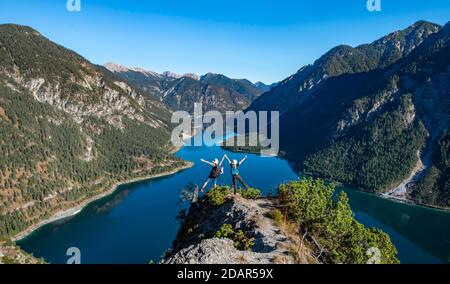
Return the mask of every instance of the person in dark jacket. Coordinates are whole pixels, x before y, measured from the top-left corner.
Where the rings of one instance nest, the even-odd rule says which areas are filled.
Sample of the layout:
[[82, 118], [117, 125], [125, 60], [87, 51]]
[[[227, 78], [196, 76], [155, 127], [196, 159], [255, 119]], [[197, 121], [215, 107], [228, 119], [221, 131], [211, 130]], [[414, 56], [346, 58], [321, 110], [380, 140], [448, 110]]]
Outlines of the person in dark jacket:
[[232, 181], [233, 191], [235, 195], [236, 193], [236, 181], [238, 181], [243, 185], [246, 190], [249, 188], [242, 178], [239, 174], [239, 170], [238, 169], [247, 158], [247, 155], [240, 161], [239, 162], [236, 160], [235, 159], [231, 161], [227, 156], [226, 154], [225, 156], [229, 163], [231, 168]]
[[207, 179], [204, 183], [200, 191], [203, 192], [210, 181], [214, 182], [214, 187], [217, 186], [217, 180], [218, 178], [223, 172], [222, 164], [225, 158], [225, 154], [220, 161], [216, 158], [211, 162], [201, 159], [201, 161], [211, 166], [211, 170]]

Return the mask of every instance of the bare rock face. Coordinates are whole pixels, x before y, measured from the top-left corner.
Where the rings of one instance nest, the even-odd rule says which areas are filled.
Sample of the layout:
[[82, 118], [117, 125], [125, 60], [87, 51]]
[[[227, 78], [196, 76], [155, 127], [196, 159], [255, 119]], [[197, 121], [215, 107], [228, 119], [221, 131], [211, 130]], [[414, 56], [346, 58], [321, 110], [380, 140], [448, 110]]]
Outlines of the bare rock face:
[[[173, 243], [173, 250], [162, 262], [168, 264], [243, 264], [298, 263], [290, 253], [293, 241], [275, 225], [268, 215], [274, 204], [272, 200], [267, 199], [249, 200], [234, 195], [229, 201], [219, 207], [215, 207], [203, 201], [199, 204], [191, 207]], [[254, 238], [254, 246], [250, 251], [238, 250], [230, 239], [224, 239], [214, 238], [214, 233], [220, 229], [223, 224], [230, 224], [236, 230], [241, 230]]]
[[84, 78], [82, 81], [74, 81], [73, 84], [78, 85], [81, 91], [73, 93], [62, 91], [59, 84], [51, 82], [42, 78], [37, 78], [29, 79], [20, 75], [16, 76], [6, 73], [12, 79], [19, 85], [28, 90], [38, 101], [52, 105], [73, 117], [76, 122], [81, 123], [88, 117], [94, 116], [101, 119], [104, 119], [112, 126], [123, 128], [122, 117], [126, 117], [133, 120], [145, 123], [155, 128], [162, 125], [161, 121], [147, 118], [143, 115], [146, 107], [146, 103], [142, 95], [137, 94], [129, 85], [121, 81], [115, 81], [114, 85], [108, 86], [102, 85], [98, 82], [103, 82], [103, 78], [101, 73], [93, 71], [95, 76], [83, 74]]
[[0, 144], [2, 158], [0, 164], [0, 192], [10, 192], [0, 196], [0, 220], [5, 220], [4, 226], [0, 226], [0, 237], [8, 237], [65, 209], [77, 206], [93, 196], [101, 194], [109, 189], [113, 182], [127, 178], [146, 176], [172, 168], [178, 162], [168, 153], [172, 148], [169, 143], [170, 133], [170, 112], [163, 104], [116, 76], [105, 68], [91, 63], [78, 54], [51, 41], [29, 27], [11, 24], [0, 25], [0, 121], [2, 132]]
[[242, 110], [249, 106], [250, 102], [263, 93], [264, 88], [268, 88], [268, 86], [256, 85], [245, 79], [232, 79], [220, 74], [209, 73], [200, 77], [195, 74], [189, 73], [182, 75], [169, 72], [165, 72], [161, 74], [139, 68], [129, 68], [108, 62], [104, 67], [141, 90], [163, 102], [174, 111], [181, 110], [193, 112], [195, 102], [203, 104], [203, 111], [217, 110], [221, 112]]
[[249, 251], [240, 251], [235, 248], [231, 239], [225, 239], [214, 238], [202, 240], [200, 244], [190, 246], [182, 250], [165, 262], [169, 264], [268, 264], [273, 263], [274, 256], [269, 255], [266, 253], [260, 253]]
[[[79, 55], [52, 42], [30, 28], [16, 25], [2, 25], [0, 31], [0, 57], [4, 59], [0, 68], [0, 83], [8, 84], [14, 89], [23, 89], [32, 94], [37, 101], [48, 104], [68, 114], [76, 123], [81, 124], [93, 118], [101, 120], [113, 127], [123, 130], [124, 126], [123, 120], [127, 119], [138, 123], [142, 123], [154, 128], [165, 127], [165, 121], [152, 114], [152, 109], [156, 109], [160, 112], [168, 112], [161, 103], [150, 99], [138, 92], [131, 86], [102, 67], [94, 65]], [[119, 66], [109, 67], [114, 70], [124, 70]]]
[[418, 46], [431, 35], [436, 33], [442, 28], [438, 25], [431, 23], [420, 21], [410, 26], [403, 30], [394, 32], [383, 37], [371, 43], [353, 47], [345, 45], [341, 45], [332, 49], [317, 60], [313, 64], [304, 66], [296, 73], [279, 83], [278, 86], [254, 100], [248, 108], [256, 111], [261, 110], [277, 110], [284, 112], [293, 107], [298, 107], [313, 97], [313, 92], [325, 82], [332, 78], [347, 74], [353, 74], [370, 71], [388, 66], [407, 56]]

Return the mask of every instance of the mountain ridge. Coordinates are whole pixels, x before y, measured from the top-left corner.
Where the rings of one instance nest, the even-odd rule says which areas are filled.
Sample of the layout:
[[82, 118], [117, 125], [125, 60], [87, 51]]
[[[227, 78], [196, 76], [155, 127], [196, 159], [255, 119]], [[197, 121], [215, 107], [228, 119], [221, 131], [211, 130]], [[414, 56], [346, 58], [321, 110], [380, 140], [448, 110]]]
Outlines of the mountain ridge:
[[0, 237], [11, 236], [64, 209], [74, 207], [95, 196], [101, 195], [117, 182], [166, 172], [184, 166], [184, 162], [168, 153], [174, 149], [170, 144], [170, 111], [162, 103], [134, 88], [112, 73], [102, 67], [94, 65], [78, 54], [50, 41], [40, 33], [29, 27], [17, 25], [0, 25], [0, 150], [2, 154], [0, 161]]
[[[251, 104], [248, 110], [274, 110], [285, 111], [284, 106], [300, 103], [307, 98], [310, 90], [329, 78], [349, 73], [353, 73], [364, 72], [392, 64], [403, 56], [403, 51], [410, 52], [412, 47], [428, 35], [436, 32], [441, 27], [435, 24], [423, 21], [419, 21], [403, 30], [394, 32], [375, 41], [369, 44], [363, 44], [353, 47], [346, 45], [340, 45], [333, 48], [318, 59], [311, 65], [306, 65], [301, 68], [294, 74], [282, 81], [270, 91], [261, 96]], [[415, 34], [419, 34], [418, 39], [410, 36]], [[408, 46], [402, 50], [402, 55], [399, 54], [401, 47]]]
[[[263, 108], [281, 110], [280, 125], [280, 149], [287, 153], [287, 157], [298, 161], [301, 170], [311, 174], [346, 183], [373, 193], [384, 193], [398, 186], [402, 181], [408, 178], [418, 163], [432, 165], [406, 183], [406, 189], [391, 197], [434, 206], [449, 207], [449, 168], [446, 151], [442, 150], [448, 142], [445, 134], [449, 126], [449, 63], [450, 53], [448, 43], [449, 23], [435, 32], [437, 26], [426, 22], [419, 22], [401, 32], [392, 33], [385, 37], [372, 43], [376, 45], [384, 42], [391, 46], [398, 46], [391, 40], [400, 36], [413, 37], [401, 42], [415, 43], [409, 46], [414, 48], [397, 49], [396, 53], [388, 52], [389, 56], [375, 64], [373, 69], [365, 71], [366, 61], [351, 61], [356, 58], [361, 59], [361, 55], [352, 56], [342, 61], [326, 61], [330, 65], [328, 70], [339, 70], [336, 74], [316, 83], [299, 93], [297, 88], [303, 88], [302, 82], [310, 82], [311, 74], [315, 73], [313, 66], [305, 67], [276, 87], [256, 100], [248, 110], [253, 110], [262, 107], [261, 101], [270, 103]], [[340, 46], [330, 51], [324, 58], [334, 58], [335, 54], [341, 52], [348, 55], [349, 48]], [[356, 71], [362, 68], [362, 72], [342, 72], [342, 66], [354, 66]], [[430, 155], [434, 157], [430, 163], [426, 161]], [[267, 100], [266, 96], [273, 97], [274, 101]]]
[[185, 110], [193, 113], [194, 102], [202, 102], [204, 111], [213, 110], [217, 110], [221, 112], [230, 111], [237, 111], [245, 109], [252, 101], [264, 92], [271, 87], [262, 83], [254, 84], [246, 79], [232, 79], [224, 75], [211, 72], [201, 76], [193, 75], [189, 73], [184, 75], [174, 75], [170, 73], [159, 74], [155, 72], [144, 70], [140, 68], [130, 68], [112, 63], [108, 63], [104, 66], [133, 85], [163, 102], [173, 110]]

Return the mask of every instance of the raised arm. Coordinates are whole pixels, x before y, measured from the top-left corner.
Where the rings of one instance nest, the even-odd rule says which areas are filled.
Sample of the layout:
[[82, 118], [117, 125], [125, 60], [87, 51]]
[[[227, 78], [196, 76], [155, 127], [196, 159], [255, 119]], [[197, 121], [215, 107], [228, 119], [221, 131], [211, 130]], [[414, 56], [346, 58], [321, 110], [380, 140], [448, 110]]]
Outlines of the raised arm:
[[200, 160], [205, 163], [211, 165], [209, 166], [214, 166], [214, 164], [210, 162], [203, 159]]
[[247, 155], [239, 162], [239, 166], [240, 165], [247, 159]]
[[231, 161], [226, 154], [224, 156], [227, 160], [230, 165], [231, 163]]
[[226, 154], [224, 154], [220, 162], [219, 161], [219, 166], [222, 166], [224, 160], [226, 156]]

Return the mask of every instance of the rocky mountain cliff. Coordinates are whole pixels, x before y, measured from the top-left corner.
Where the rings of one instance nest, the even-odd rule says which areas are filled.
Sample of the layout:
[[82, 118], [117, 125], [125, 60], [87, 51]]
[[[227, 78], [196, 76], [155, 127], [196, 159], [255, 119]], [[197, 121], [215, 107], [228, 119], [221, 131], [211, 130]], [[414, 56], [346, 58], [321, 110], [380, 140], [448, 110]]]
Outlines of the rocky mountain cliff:
[[349, 74], [365, 72], [376, 69], [385, 67], [395, 62], [408, 54], [426, 38], [431, 34], [435, 33], [439, 30], [440, 26], [432, 23], [421, 21], [403, 30], [394, 32], [369, 44], [365, 44], [354, 48], [347, 45], [341, 45], [332, 49], [312, 64], [304, 66], [295, 74], [282, 81], [269, 92], [260, 97], [252, 103], [249, 109], [256, 110], [277, 110], [284, 112], [292, 106], [300, 104], [307, 99], [315, 88], [328, 79], [344, 74]]
[[221, 112], [242, 110], [249, 106], [252, 101], [268, 89], [268, 86], [260, 84], [254, 84], [247, 80], [243, 79], [232, 79], [220, 74], [209, 73], [200, 77], [192, 74], [177, 75], [172, 73], [167, 72], [160, 74], [138, 68], [129, 68], [112, 63], [106, 63], [105, 67], [131, 84], [139, 88], [144, 92], [151, 95], [167, 105], [171, 110], [185, 110], [193, 113], [194, 102], [202, 102], [204, 111], [217, 110]]
[[[268, 217], [271, 209], [275, 207], [275, 201], [267, 199], [249, 200], [236, 195], [232, 200], [218, 208], [205, 203], [192, 206], [174, 243], [172, 254], [162, 262], [169, 264], [264, 264], [277, 263], [292, 264], [298, 262], [290, 252], [296, 246], [295, 241], [291, 239], [275, 225], [273, 220]], [[238, 250], [231, 239], [223, 238], [207, 238], [207, 236], [214, 236], [215, 232], [220, 230], [222, 224], [231, 224], [233, 228], [240, 229], [255, 237], [253, 250]], [[306, 247], [302, 253], [301, 263], [313, 262], [313, 257], [308, 257]]]
[[311, 66], [307, 66], [255, 101], [248, 109], [279, 109], [282, 113], [280, 120], [281, 147], [290, 158], [298, 160], [302, 169], [309, 173], [348, 183], [371, 192], [383, 193], [400, 187], [401, 194], [397, 197], [411, 199], [421, 203], [446, 207], [450, 205], [448, 147], [447, 135], [450, 121], [449, 102], [450, 87], [449, 72], [450, 52], [448, 42], [449, 24], [443, 27], [424, 22], [419, 22], [404, 30], [393, 33], [371, 44], [353, 48], [340, 46], [332, 50]]
[[116, 181], [159, 173], [182, 166], [183, 162], [168, 154], [172, 147], [168, 143], [170, 136], [170, 112], [161, 102], [144, 94], [104, 68], [92, 64], [79, 55], [50, 41], [32, 28], [16, 25], [0, 25], [0, 151], [2, 155], [0, 161], [0, 236], [10, 236], [64, 209], [78, 205], [91, 198], [111, 189]]
[[[215, 187], [209, 191], [195, 203], [191, 205], [188, 211], [181, 210], [176, 219], [182, 223], [171, 248], [161, 262], [175, 264], [260, 264], [353, 263], [398, 263], [397, 252], [388, 235], [377, 229], [367, 228], [355, 220], [346, 195], [342, 192], [335, 193], [335, 186], [325, 184], [322, 180], [309, 178], [292, 181], [280, 185], [275, 196], [268, 198], [261, 198], [260, 192], [255, 189], [241, 190], [237, 195], [231, 194], [228, 187]], [[375, 248], [379, 253], [379, 259], [373, 260], [369, 252]]]

